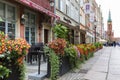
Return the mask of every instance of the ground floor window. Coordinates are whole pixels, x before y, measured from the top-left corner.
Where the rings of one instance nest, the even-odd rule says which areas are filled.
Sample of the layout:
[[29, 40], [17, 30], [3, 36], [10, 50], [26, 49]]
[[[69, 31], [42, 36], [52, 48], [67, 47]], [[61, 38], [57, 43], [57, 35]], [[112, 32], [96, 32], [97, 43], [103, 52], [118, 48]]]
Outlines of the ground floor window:
[[74, 30], [70, 29], [68, 35], [68, 41], [72, 44], [74, 44]]
[[[11, 32], [15, 35], [16, 23], [16, 10], [15, 6], [12, 5], [4, 2], [0, 2], [0, 30], [4, 32], [6, 34], [9, 32]], [[14, 36], [14, 37], [15, 37], [15, 36]]]
[[83, 43], [87, 42], [85, 40], [85, 34], [81, 32], [80, 35], [80, 37], [81, 41], [80, 39], [81, 43], [85, 44]]
[[48, 37], [49, 33], [48, 35], [49, 31], [50, 30], [44, 29], [44, 42], [45, 44], [48, 43], [48, 38], [49, 36]]
[[36, 41], [36, 36], [35, 38], [36, 34], [36, 15], [30, 12], [31, 11], [26, 11], [25, 14], [25, 37], [28, 43], [32, 45], [34, 45]]

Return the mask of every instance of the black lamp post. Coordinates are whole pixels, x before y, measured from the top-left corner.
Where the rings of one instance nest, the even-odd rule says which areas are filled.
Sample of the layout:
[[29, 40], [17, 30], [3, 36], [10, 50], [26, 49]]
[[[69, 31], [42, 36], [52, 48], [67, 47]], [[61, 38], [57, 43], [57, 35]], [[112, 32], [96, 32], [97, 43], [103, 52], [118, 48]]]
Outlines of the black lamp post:
[[96, 42], [96, 24], [95, 26], [95, 44]]
[[96, 41], [96, 34], [97, 22], [95, 18], [94, 22], [94, 26], [95, 32], [95, 43]]
[[49, 2], [51, 7], [53, 7], [55, 3], [54, 0], [50, 0]]

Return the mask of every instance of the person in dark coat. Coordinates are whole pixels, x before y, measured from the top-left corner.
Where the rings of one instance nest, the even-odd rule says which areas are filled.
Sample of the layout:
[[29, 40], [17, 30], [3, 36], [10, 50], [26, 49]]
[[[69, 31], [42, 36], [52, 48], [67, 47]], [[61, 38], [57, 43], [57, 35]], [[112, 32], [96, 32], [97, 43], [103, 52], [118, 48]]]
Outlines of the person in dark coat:
[[116, 47], [116, 43], [117, 42], [113, 41], [113, 46]]

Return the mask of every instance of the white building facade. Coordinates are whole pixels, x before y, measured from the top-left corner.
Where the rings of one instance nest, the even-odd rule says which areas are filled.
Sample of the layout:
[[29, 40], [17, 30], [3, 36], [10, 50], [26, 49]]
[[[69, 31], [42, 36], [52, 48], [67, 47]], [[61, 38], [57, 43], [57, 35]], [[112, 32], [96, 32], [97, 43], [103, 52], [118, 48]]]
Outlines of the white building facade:
[[69, 39], [70, 43], [71, 43], [75, 44], [80, 43], [80, 35], [79, 31], [80, 19], [80, 15], [79, 11], [80, 13], [79, 7], [80, 9], [80, 3], [79, 5], [80, 1], [81, 0], [55, 0], [56, 2], [55, 1], [56, 5], [56, 9], [55, 14], [60, 16], [60, 21], [56, 22], [59, 23], [60, 23], [64, 25], [69, 28], [70, 34], [68, 34], [72, 37], [69, 37]]

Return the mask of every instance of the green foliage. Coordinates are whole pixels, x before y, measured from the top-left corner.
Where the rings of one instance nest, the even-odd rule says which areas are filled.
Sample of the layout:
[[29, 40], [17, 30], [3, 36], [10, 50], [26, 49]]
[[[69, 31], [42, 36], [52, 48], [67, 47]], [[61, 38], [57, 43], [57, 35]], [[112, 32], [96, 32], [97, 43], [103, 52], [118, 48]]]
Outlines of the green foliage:
[[69, 45], [69, 47], [66, 47], [65, 50], [65, 56], [68, 56], [70, 61], [71, 68], [78, 67], [78, 60], [77, 53], [74, 47], [75, 46]]
[[25, 80], [25, 65], [23, 64], [19, 66], [20, 78], [18, 79], [22, 80]]
[[[7, 80], [12, 77], [10, 76], [13, 75], [18, 79], [16, 80], [24, 80], [25, 76], [24, 65], [23, 61], [24, 57], [27, 53], [27, 49], [28, 50], [30, 46], [26, 41], [26, 40], [20, 38], [12, 40], [8, 39], [10, 38], [7, 39], [4, 33], [5, 32], [0, 31], [0, 78], [4, 78], [2, 79]], [[8, 77], [8, 75], [11, 70], [11, 73]], [[12, 74], [15, 72], [16, 72], [16, 74]], [[13, 78], [14, 80], [14, 77]]]
[[100, 47], [101, 43], [97, 42], [93, 44], [97, 47], [96, 48]]
[[50, 58], [51, 70], [51, 77], [50, 75], [51, 80], [56, 80], [59, 72], [59, 57], [53, 52], [51, 53], [50, 54]]
[[47, 46], [44, 47], [45, 54], [46, 52], [49, 57], [49, 61], [51, 66], [49, 67], [51, 67], [51, 71], [49, 72], [51, 72], [50, 77], [51, 80], [57, 80], [57, 79], [59, 72], [59, 64], [60, 66], [59, 56], [56, 55], [54, 51], [55, 50], [53, 50]]
[[9, 69], [1, 65], [0, 66], [0, 79], [2, 79], [8, 77], [10, 72], [11, 72]]
[[74, 46], [70, 46], [65, 48], [65, 52], [66, 56], [73, 57], [73, 58], [77, 56], [77, 52], [76, 51], [73, 47]]
[[[18, 80], [24, 80], [25, 79], [25, 66], [24, 66], [24, 63], [23, 64], [19, 64], [19, 62], [17, 62], [17, 59], [20, 58], [18, 56], [13, 56], [13, 54], [4, 54], [4, 57], [0, 57], [4, 61], [1, 62], [2, 66], [4, 66], [6, 68], [6, 70], [3, 70], [3, 73], [1, 73], [2, 71], [0, 70], [0, 76], [3, 75], [4, 77], [3, 77], [3, 79], [9, 79], [9, 75], [6, 76], [4, 76], [4, 74], [3, 73], [6, 73], [6, 70], [7, 70], [7, 72], [10, 71], [9, 73], [11, 72], [12, 73], [12, 70], [14, 72], [14, 70], [17, 71], [18, 74], [17, 75], [19, 75]], [[12, 56], [12, 57], [11, 56]], [[11, 75], [11, 74], [10, 75]], [[16, 75], [16, 74], [15, 74]], [[0, 77], [1, 78], [1, 77]]]
[[67, 39], [68, 30], [67, 27], [66, 27], [61, 24], [57, 24], [54, 28], [53, 26], [53, 32], [54, 32], [56, 37], [58, 38], [62, 38]]
[[45, 46], [44, 47], [44, 53], [48, 56], [50, 55], [48, 54], [52, 51], [51, 50], [47, 45]]

